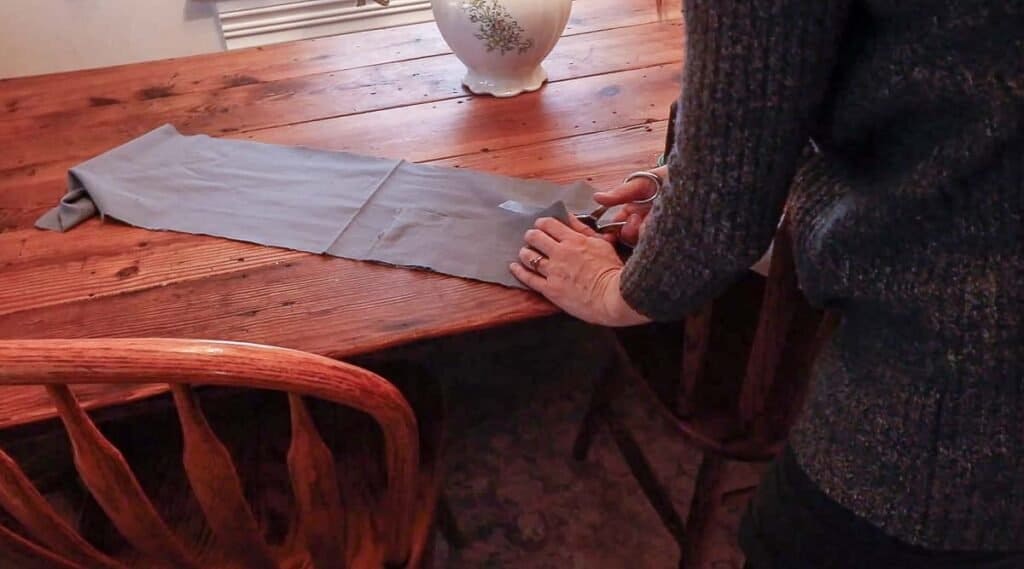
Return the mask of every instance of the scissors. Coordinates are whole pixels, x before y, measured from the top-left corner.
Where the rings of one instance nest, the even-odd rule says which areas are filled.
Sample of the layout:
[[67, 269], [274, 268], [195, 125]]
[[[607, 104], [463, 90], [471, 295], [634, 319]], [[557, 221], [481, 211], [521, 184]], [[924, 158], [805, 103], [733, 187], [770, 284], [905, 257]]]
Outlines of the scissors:
[[[601, 224], [600, 220], [607, 212], [609, 207], [601, 206], [590, 212], [574, 214], [575, 218], [593, 230], [599, 233], [609, 233], [616, 232], [626, 225], [626, 221], [605, 223]], [[655, 184], [655, 192], [648, 198], [632, 201], [631, 204], [636, 205], [650, 204], [656, 201], [664, 183], [660, 176], [651, 172], [641, 171], [633, 173], [626, 177], [623, 183], [627, 183], [637, 178], [647, 178]], [[674, 146], [675, 138], [675, 126], [678, 109], [678, 101], [671, 105], [663, 155], [658, 160], [658, 166], [664, 165]], [[622, 245], [631, 246], [622, 242]]]
[[[622, 227], [626, 225], [626, 221], [603, 223], [600, 221], [610, 208], [602, 205], [591, 211], [591, 212], [575, 214], [575, 218], [591, 229], [600, 233], [606, 233], [619, 231]], [[622, 184], [624, 184], [638, 178], [645, 178], [651, 181], [655, 184], [655, 192], [647, 198], [630, 202], [633, 205], [643, 205], [653, 203], [659, 196], [662, 185], [664, 182], [660, 176], [651, 172], [643, 171], [633, 173], [626, 177]]]

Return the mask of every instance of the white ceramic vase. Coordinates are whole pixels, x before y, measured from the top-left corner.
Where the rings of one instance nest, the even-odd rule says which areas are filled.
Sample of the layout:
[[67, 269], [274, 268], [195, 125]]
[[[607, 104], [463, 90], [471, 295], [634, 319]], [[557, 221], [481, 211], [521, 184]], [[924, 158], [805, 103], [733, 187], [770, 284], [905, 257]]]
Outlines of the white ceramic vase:
[[472, 93], [508, 97], [539, 89], [548, 77], [541, 64], [561, 36], [569, 17], [572, 0], [432, 0], [432, 9], [437, 24], [443, 37], [455, 54], [468, 67], [463, 83]]

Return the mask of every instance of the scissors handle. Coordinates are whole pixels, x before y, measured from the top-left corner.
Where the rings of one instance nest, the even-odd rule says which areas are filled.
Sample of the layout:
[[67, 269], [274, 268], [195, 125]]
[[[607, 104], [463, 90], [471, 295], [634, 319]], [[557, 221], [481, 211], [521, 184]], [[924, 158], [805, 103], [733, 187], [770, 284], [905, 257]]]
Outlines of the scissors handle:
[[642, 199], [634, 200], [631, 203], [635, 205], [644, 205], [653, 203], [659, 196], [664, 182], [663, 178], [654, 172], [646, 171], [639, 171], [631, 174], [626, 177], [623, 182], [624, 184], [628, 183], [637, 178], [643, 178], [648, 180], [654, 185], [655, 189], [652, 195]]
[[[600, 225], [600, 220], [610, 208], [602, 205], [588, 213], [575, 214], [575, 218], [595, 231], [603, 233], [619, 231], [627, 222], [614, 222]], [[656, 190], [651, 196], [640, 200], [634, 200], [632, 204], [637, 205], [651, 204], [658, 199], [664, 181], [658, 175], [647, 171], [641, 171], [628, 175], [623, 183], [627, 183], [638, 177], [648, 178], [655, 186]], [[667, 158], [673, 148], [675, 139], [675, 127], [678, 111], [678, 102], [673, 102], [670, 109], [669, 122], [666, 137], [663, 158]]]

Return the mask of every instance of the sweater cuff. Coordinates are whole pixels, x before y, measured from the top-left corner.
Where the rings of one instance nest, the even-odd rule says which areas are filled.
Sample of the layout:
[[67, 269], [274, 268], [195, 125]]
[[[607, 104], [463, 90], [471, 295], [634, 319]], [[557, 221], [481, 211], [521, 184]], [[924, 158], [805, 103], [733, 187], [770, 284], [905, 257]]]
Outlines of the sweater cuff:
[[668, 321], [679, 320], [686, 312], [679, 309], [677, 296], [680, 290], [667, 290], [657, 286], [664, 275], [662, 271], [666, 269], [657, 267], [658, 263], [657, 255], [653, 247], [638, 246], [623, 268], [620, 278], [620, 293], [627, 304], [636, 311], [655, 321]]
[[688, 254], [684, 251], [676, 255], [666, 255], [664, 251], [658, 251], [657, 244], [649, 243], [645, 247], [642, 241], [623, 268], [619, 280], [620, 292], [626, 303], [634, 310], [655, 321], [678, 321], [711, 301], [746, 272], [750, 264], [723, 254], [705, 256]]

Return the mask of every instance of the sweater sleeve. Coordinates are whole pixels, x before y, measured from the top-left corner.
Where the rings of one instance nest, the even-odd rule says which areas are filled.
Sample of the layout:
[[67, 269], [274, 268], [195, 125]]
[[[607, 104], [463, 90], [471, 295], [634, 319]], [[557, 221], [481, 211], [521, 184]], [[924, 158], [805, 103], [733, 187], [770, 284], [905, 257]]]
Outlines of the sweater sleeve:
[[826, 93], [849, 0], [685, 0], [686, 55], [675, 148], [669, 160], [670, 185], [654, 207], [644, 235], [620, 276], [621, 293], [631, 307], [656, 320], [677, 319], [712, 299], [761, 256], [770, 244], [814, 117]]

